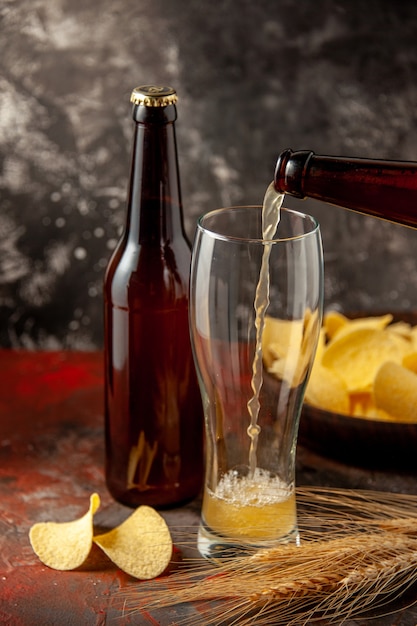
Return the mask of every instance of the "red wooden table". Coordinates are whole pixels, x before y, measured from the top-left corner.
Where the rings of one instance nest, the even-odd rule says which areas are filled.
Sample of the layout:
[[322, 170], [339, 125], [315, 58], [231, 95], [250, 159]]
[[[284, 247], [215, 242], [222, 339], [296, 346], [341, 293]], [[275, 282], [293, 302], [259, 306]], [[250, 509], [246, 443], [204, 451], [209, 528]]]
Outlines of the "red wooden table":
[[[122, 615], [119, 602], [115, 602], [118, 590], [133, 583], [133, 579], [121, 572], [97, 548], [82, 571], [60, 572], [45, 567], [32, 551], [28, 538], [29, 526], [40, 521], [67, 521], [81, 516], [88, 508], [90, 493], [99, 492], [103, 504], [94, 518], [101, 531], [119, 524], [132, 511], [113, 502], [105, 487], [103, 468], [104, 443], [103, 430], [103, 367], [101, 353], [0, 351], [0, 623], [10, 626], [87, 626], [128, 624], [174, 626], [186, 615], [192, 620], [187, 623], [204, 624], [204, 607], [184, 606], [173, 608], [156, 616], [140, 609], [135, 615]], [[416, 479], [414, 475], [392, 474], [349, 467], [316, 456], [301, 447], [298, 453], [298, 484], [304, 484], [374, 488], [416, 493]], [[187, 506], [163, 513], [176, 539], [175, 529], [186, 526], [198, 527], [200, 504], [198, 500]], [[380, 626], [417, 626], [417, 608], [412, 608], [368, 623]], [[347, 621], [344, 626], [365, 625], [367, 621]]]
[[[132, 511], [113, 502], [105, 487], [103, 468], [104, 443], [103, 432], [103, 367], [101, 353], [45, 353], [0, 351], [0, 623], [12, 626], [41, 626], [121, 624], [172, 624], [178, 611], [173, 610], [166, 618], [158, 616], [158, 622], [144, 612], [124, 617], [112, 596], [120, 588], [134, 580], [119, 570], [98, 550], [94, 551], [86, 569], [82, 571], [59, 572], [45, 567], [32, 551], [28, 537], [29, 526], [39, 521], [68, 521], [81, 516], [88, 508], [90, 494], [98, 491], [102, 502], [100, 510], [95, 516], [98, 526], [104, 530], [116, 526]], [[164, 513], [168, 523], [198, 524], [199, 503]]]

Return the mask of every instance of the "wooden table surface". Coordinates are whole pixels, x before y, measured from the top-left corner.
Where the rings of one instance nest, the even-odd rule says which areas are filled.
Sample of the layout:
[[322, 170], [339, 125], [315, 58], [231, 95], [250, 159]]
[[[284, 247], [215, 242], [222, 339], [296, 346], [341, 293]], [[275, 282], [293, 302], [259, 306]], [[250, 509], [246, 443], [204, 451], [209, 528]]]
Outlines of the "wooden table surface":
[[[28, 536], [30, 525], [40, 521], [65, 521], [78, 518], [87, 510], [91, 493], [98, 492], [102, 503], [95, 520], [100, 529], [113, 527], [128, 516], [131, 510], [115, 503], [106, 490], [103, 468], [104, 448], [103, 425], [103, 375], [102, 354], [98, 352], [37, 352], [0, 350], [0, 623], [12, 626], [88, 626], [128, 624], [174, 626], [187, 616], [190, 624], [204, 624], [205, 606], [182, 606], [154, 614], [139, 608], [135, 614], [124, 615], [117, 600], [117, 591], [135, 582], [122, 572], [97, 550], [93, 550], [86, 567], [80, 571], [60, 572], [45, 567], [32, 551]], [[348, 466], [319, 456], [300, 446], [297, 457], [297, 484], [335, 486], [417, 493], [417, 483], [414, 473], [394, 473]], [[185, 526], [197, 529], [201, 504], [198, 499], [187, 506], [162, 513], [171, 528], [175, 543], [176, 529]], [[349, 620], [344, 625], [417, 626], [417, 608], [413, 607], [373, 621]]]

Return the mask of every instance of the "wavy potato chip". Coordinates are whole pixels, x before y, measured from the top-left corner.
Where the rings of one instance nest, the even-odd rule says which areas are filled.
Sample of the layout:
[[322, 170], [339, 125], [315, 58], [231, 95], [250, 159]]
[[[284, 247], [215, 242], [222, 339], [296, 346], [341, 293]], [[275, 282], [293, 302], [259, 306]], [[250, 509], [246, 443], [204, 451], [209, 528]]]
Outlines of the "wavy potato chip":
[[335, 340], [355, 332], [360, 329], [382, 330], [386, 328], [393, 318], [392, 314], [385, 314], [387, 315], [379, 316], [350, 319], [346, 318], [346, 322], [336, 330], [332, 337]]
[[[377, 375], [382, 365], [390, 361], [417, 375], [417, 327], [403, 321], [392, 322], [393, 317], [391, 314], [362, 318], [350, 319], [335, 310], [325, 314], [313, 367], [306, 391], [305, 398], [306, 403], [328, 411], [347, 414], [351, 416], [377, 420], [404, 421], [408, 415], [407, 420], [417, 422], [417, 412], [409, 406], [414, 402], [411, 387], [411, 380], [402, 369], [401, 380], [408, 380], [410, 386], [403, 393], [404, 400], [396, 403], [396, 408], [392, 408], [379, 379], [377, 391], [381, 396], [378, 407], [375, 399], [374, 390]], [[394, 376], [391, 385], [396, 384], [394, 368], [388, 368], [388, 375]], [[346, 393], [349, 400], [349, 407], [346, 411], [346, 397]], [[407, 403], [408, 409], [403, 406], [403, 402]], [[392, 389], [389, 384], [385, 389]], [[340, 384], [342, 379], [344, 386]]]
[[134, 577], [142, 580], [154, 578], [162, 573], [170, 563], [173, 545], [169, 529], [165, 521], [153, 508], [144, 505], [135, 510], [132, 515], [116, 528], [104, 534], [94, 537], [94, 541], [120, 569]]
[[360, 327], [353, 331], [336, 337], [325, 350], [322, 359], [322, 364], [337, 373], [344, 380], [349, 394], [371, 390], [376, 373], [383, 362], [390, 360], [401, 364], [403, 359], [410, 350], [410, 343], [395, 333], [390, 334], [383, 330], [366, 327]]
[[375, 405], [380, 409], [384, 410], [399, 421], [408, 422], [417, 422], [417, 374], [409, 370], [397, 363], [388, 361], [380, 367], [375, 378], [374, 387], [374, 395]]
[[403, 321], [399, 321], [391, 324], [387, 328], [387, 332], [392, 332], [398, 334], [403, 337], [411, 341], [412, 337], [412, 331], [411, 333], [412, 328], [410, 324]]
[[413, 326], [410, 331], [411, 341], [413, 347], [416, 352], [417, 350], [417, 326]]
[[93, 493], [90, 498], [89, 510], [79, 519], [68, 522], [50, 522], [38, 523], [32, 526], [29, 532], [29, 537], [33, 550], [41, 561], [49, 567], [59, 570], [71, 570], [80, 567], [86, 560], [91, 550], [93, 539], [93, 517], [100, 505], [99, 494]]
[[262, 336], [262, 349], [264, 363], [270, 373], [283, 380], [291, 387], [297, 386], [305, 379], [311, 359], [311, 355], [315, 348], [320, 331], [318, 311], [306, 310], [304, 318], [293, 320], [287, 320], [266, 316]]
[[276, 318], [269, 316], [265, 316], [263, 332], [262, 333], [262, 347], [263, 357], [266, 367], [269, 368], [273, 365], [274, 361], [284, 358], [291, 352], [290, 348], [294, 348], [294, 351], [297, 355], [302, 344], [303, 332], [303, 320], [285, 320]]
[[417, 351], [413, 351], [405, 355], [403, 359], [402, 365], [407, 369], [415, 373], [417, 373]]
[[348, 414], [350, 409], [350, 401], [346, 386], [343, 380], [334, 372], [319, 363], [313, 367], [305, 395], [305, 400], [313, 406], [336, 413]]
[[350, 393], [350, 414], [353, 416], [359, 416], [357, 417], [365, 416], [372, 413], [372, 411], [375, 407], [373, 397], [372, 390], [368, 392]]
[[320, 330], [317, 346], [313, 364], [313, 371], [316, 364], [321, 364], [322, 357], [326, 346], [326, 332], [323, 326]]
[[344, 326], [349, 323], [349, 319], [341, 313], [337, 311], [329, 311], [324, 315], [323, 322], [323, 326], [327, 335], [331, 340], [339, 330]]
[[350, 394], [350, 409], [349, 414], [353, 417], [367, 418], [368, 419], [375, 420], [392, 421], [394, 418], [384, 411], [375, 406], [373, 395], [373, 391], [354, 394]]
[[90, 496], [90, 507], [86, 514], [74, 521], [59, 523], [54, 522], [38, 523], [31, 527], [29, 537], [33, 550], [45, 565], [58, 570], [73, 570], [83, 565], [90, 553], [93, 543], [97, 544], [120, 569], [137, 578], [148, 579], [157, 576], [165, 570], [171, 560], [173, 545], [169, 529], [163, 518], [152, 507], [142, 506], [137, 509], [121, 524], [109, 532], [94, 537], [93, 517], [100, 505], [99, 495], [95, 493]]

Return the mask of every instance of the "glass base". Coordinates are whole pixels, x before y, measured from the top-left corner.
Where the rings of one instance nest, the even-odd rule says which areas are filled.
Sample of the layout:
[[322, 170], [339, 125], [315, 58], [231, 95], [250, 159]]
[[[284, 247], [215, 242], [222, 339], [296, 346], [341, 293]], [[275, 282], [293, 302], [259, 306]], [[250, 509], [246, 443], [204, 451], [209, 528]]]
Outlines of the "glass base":
[[271, 540], [265, 540], [253, 543], [249, 541], [236, 540], [220, 535], [212, 530], [202, 521], [199, 528], [197, 540], [197, 546], [201, 556], [211, 561], [223, 561], [231, 560], [238, 557], [251, 556], [258, 550], [272, 548], [280, 544], [287, 544], [292, 543], [296, 545], [300, 545], [300, 540], [298, 528], [296, 526], [288, 535]]

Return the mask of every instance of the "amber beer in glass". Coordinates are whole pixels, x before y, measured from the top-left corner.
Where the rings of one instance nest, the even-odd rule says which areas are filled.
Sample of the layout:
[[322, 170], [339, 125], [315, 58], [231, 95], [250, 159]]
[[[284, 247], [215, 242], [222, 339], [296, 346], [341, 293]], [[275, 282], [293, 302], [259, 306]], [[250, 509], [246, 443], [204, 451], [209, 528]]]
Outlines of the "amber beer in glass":
[[129, 506], [148, 505], [156, 507], [169, 507], [188, 501], [198, 494], [202, 484], [203, 464], [203, 423], [201, 399], [192, 358], [188, 326], [188, 293], [191, 250], [184, 231], [175, 130], [176, 110], [176, 93], [172, 88], [146, 86], [135, 89], [132, 94], [134, 127], [134, 140], [128, 200], [126, 228], [107, 268], [104, 287], [105, 309], [105, 388], [106, 476], [108, 488], [115, 499]]
[[[214, 210], [200, 218], [194, 243], [190, 293], [190, 322], [192, 342], [204, 402], [207, 455], [201, 520], [198, 537], [198, 549], [203, 556], [214, 560], [233, 557], [260, 547], [270, 547], [281, 541], [298, 542], [295, 489], [295, 456], [299, 419], [305, 390], [321, 326], [323, 286], [323, 263], [319, 225], [310, 216], [282, 208], [278, 227], [274, 236], [264, 237], [263, 207], [245, 206]], [[276, 368], [272, 368], [271, 351], [279, 355]]]

